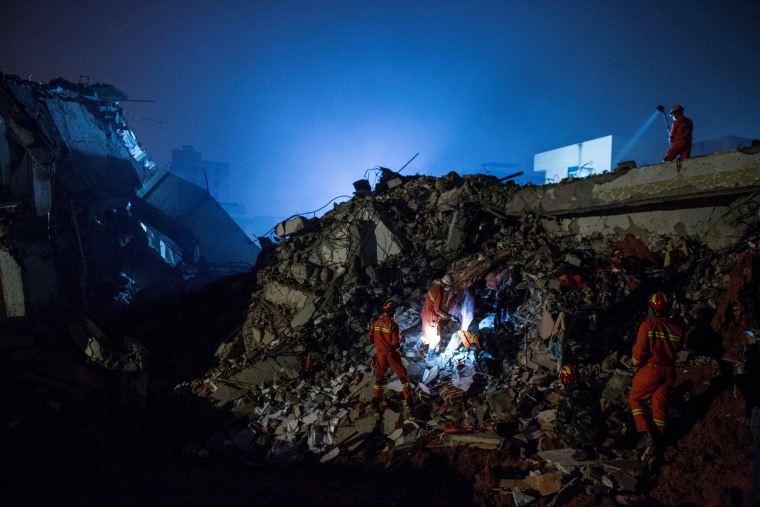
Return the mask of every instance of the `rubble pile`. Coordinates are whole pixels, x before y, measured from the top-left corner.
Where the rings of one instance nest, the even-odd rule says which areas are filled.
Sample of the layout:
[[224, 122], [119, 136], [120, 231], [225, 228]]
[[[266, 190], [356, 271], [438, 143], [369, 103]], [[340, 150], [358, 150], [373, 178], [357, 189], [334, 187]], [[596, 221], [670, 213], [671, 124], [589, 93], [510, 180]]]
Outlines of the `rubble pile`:
[[[678, 359], [684, 377], [706, 369], [717, 378], [723, 360], [740, 352], [728, 337], [757, 319], [757, 283], [749, 278], [733, 289], [741, 303], [724, 301], [738, 263], [756, 263], [760, 234], [757, 195], [735, 200], [730, 210], [744, 232], [729, 251], [712, 251], [697, 239], [665, 234], [649, 237], [649, 245], [630, 233], [619, 239], [551, 234], [536, 215], [515, 219], [497, 213], [517, 187], [480, 175], [461, 177], [453, 173], [443, 178], [411, 177], [393, 189], [356, 196], [317, 219], [296, 218], [278, 226], [279, 239], [258, 271], [244, 325], [216, 349], [217, 365], [199, 378], [181, 383], [175, 392], [192, 392], [235, 417], [206, 440], [187, 447], [184, 452], [206, 456], [215, 453], [285, 465], [303, 461], [393, 468], [413, 455], [473, 448], [497, 453], [503, 464], [478, 471], [475, 496], [490, 505], [527, 505], [539, 497], [554, 499], [582, 494], [626, 502], [652, 478], [654, 463], [642, 462], [630, 443], [635, 430], [625, 401], [632, 374], [628, 357], [639, 324], [645, 317], [644, 299], [655, 289], [674, 295], [674, 315], [688, 326], [690, 341]], [[608, 437], [599, 460], [579, 462], [553, 431], [553, 417], [561, 392], [556, 377], [559, 365], [571, 362], [582, 367], [589, 384], [598, 392], [608, 418]], [[403, 354], [417, 396], [413, 411], [402, 406], [400, 380], [391, 376], [380, 414], [371, 408], [374, 346], [367, 341], [367, 328], [388, 296], [400, 303], [396, 318], [406, 339]], [[428, 287], [448, 271], [456, 280], [449, 299], [453, 319], [443, 330], [441, 347], [431, 352], [420, 341], [420, 307]], [[459, 347], [457, 320], [468, 315], [481, 321], [483, 352]], [[725, 357], [715, 357], [715, 347], [725, 348]]]

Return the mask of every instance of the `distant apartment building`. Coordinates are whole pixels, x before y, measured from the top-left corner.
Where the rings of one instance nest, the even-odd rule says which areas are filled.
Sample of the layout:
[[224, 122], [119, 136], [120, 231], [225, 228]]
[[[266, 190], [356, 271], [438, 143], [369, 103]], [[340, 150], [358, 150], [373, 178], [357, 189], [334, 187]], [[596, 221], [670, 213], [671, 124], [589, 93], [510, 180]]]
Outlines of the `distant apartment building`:
[[224, 162], [203, 161], [201, 152], [195, 151], [191, 145], [184, 145], [181, 150], [172, 150], [172, 157], [171, 172], [176, 175], [202, 188], [207, 189], [210, 195], [219, 203], [225, 203], [229, 201], [229, 164]]
[[613, 157], [613, 135], [603, 137], [536, 154], [534, 158], [534, 172], [544, 172], [546, 182], [555, 183], [569, 177], [579, 178], [611, 170]]

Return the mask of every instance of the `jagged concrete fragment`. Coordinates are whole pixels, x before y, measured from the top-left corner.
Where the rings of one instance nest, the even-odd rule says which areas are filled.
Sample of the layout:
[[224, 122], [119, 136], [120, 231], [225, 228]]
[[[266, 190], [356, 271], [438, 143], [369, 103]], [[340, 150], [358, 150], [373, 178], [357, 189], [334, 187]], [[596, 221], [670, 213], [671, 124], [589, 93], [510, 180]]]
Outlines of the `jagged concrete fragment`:
[[447, 243], [447, 250], [452, 251], [458, 251], [462, 246], [464, 241], [466, 221], [460, 212], [456, 210], [449, 224]]
[[387, 188], [390, 190], [399, 186], [403, 184], [403, 180], [400, 178], [393, 178], [387, 182]]
[[320, 459], [320, 463], [324, 463], [330, 461], [335, 458], [340, 454], [340, 448], [336, 446], [331, 450], [323, 455]]
[[458, 434], [443, 434], [441, 437], [442, 441], [445, 445], [456, 446], [462, 445], [475, 447], [483, 449], [496, 449], [500, 447], [504, 440], [502, 437], [494, 433], [462, 433]]
[[275, 229], [275, 234], [280, 237], [286, 237], [297, 233], [304, 229], [306, 222], [304, 218], [299, 216], [279, 223]]
[[296, 312], [306, 307], [306, 305], [314, 301], [315, 297], [312, 293], [273, 281], [266, 284], [262, 293], [262, 297], [266, 300], [275, 305], [283, 305]]
[[291, 321], [290, 325], [293, 330], [305, 324], [310, 321], [316, 310], [315, 302], [310, 301], [297, 313]]

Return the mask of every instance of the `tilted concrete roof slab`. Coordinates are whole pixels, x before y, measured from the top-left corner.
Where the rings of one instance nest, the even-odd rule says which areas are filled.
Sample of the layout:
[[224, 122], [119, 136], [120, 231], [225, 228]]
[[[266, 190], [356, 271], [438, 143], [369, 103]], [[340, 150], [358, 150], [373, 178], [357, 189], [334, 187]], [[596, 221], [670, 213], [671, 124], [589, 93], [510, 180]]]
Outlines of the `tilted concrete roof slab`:
[[676, 162], [671, 162], [629, 169], [579, 180], [573, 180], [551, 185], [526, 187], [518, 190], [507, 204], [505, 211], [507, 215], [518, 216], [528, 213], [537, 213], [547, 215], [575, 215], [604, 212], [629, 212], [632, 207], [642, 207], [678, 201], [697, 200], [720, 196], [743, 195], [760, 189], [760, 153], [746, 154], [739, 151], [730, 151], [712, 155], [688, 159], [680, 162], [681, 167], [679, 171]]

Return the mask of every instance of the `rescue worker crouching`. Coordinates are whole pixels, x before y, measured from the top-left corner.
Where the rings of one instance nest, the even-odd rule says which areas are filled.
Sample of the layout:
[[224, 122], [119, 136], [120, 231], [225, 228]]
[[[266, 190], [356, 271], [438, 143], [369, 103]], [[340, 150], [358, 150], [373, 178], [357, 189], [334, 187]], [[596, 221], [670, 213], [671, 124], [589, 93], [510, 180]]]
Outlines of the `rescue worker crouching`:
[[413, 403], [413, 395], [412, 386], [408, 379], [408, 374], [401, 357], [401, 345], [399, 326], [393, 318], [398, 305], [393, 299], [387, 299], [383, 305], [383, 315], [372, 324], [368, 336], [369, 341], [375, 345], [376, 352], [375, 373], [375, 380], [372, 403], [373, 408], [378, 409], [381, 401], [383, 388], [389, 367], [395, 372], [401, 382], [405, 403], [410, 409]]
[[446, 294], [451, 288], [454, 282], [453, 278], [449, 273], [442, 277], [441, 281], [433, 285], [427, 292], [425, 297], [420, 315], [422, 323], [422, 343], [429, 345], [429, 352], [434, 350], [439, 346], [441, 336], [440, 321], [451, 317], [447, 312], [444, 303], [444, 299]]
[[576, 449], [573, 458], [579, 461], [584, 461], [597, 458], [596, 448], [602, 438], [604, 425], [601, 407], [599, 399], [589, 386], [580, 381], [577, 369], [572, 365], [564, 365], [560, 372], [559, 377], [564, 387], [565, 391], [559, 403], [556, 414], [555, 431], [569, 447]]
[[477, 322], [473, 320], [466, 330], [461, 329], [457, 332], [461, 345], [466, 349], [473, 351], [476, 366], [478, 370], [482, 370], [481, 351], [483, 351], [481, 340], [481, 336], [479, 327]]
[[[683, 331], [680, 325], [666, 315], [670, 307], [668, 299], [662, 292], [656, 292], [650, 296], [648, 304], [653, 313], [653, 317], [645, 321], [640, 325], [632, 353], [632, 364], [634, 371], [631, 390], [628, 399], [639, 437], [636, 447], [640, 449], [661, 446], [667, 425], [668, 399], [676, 379], [675, 364], [678, 352], [683, 346]], [[652, 421], [655, 428], [651, 427], [647, 412], [647, 403], [651, 400]]]

